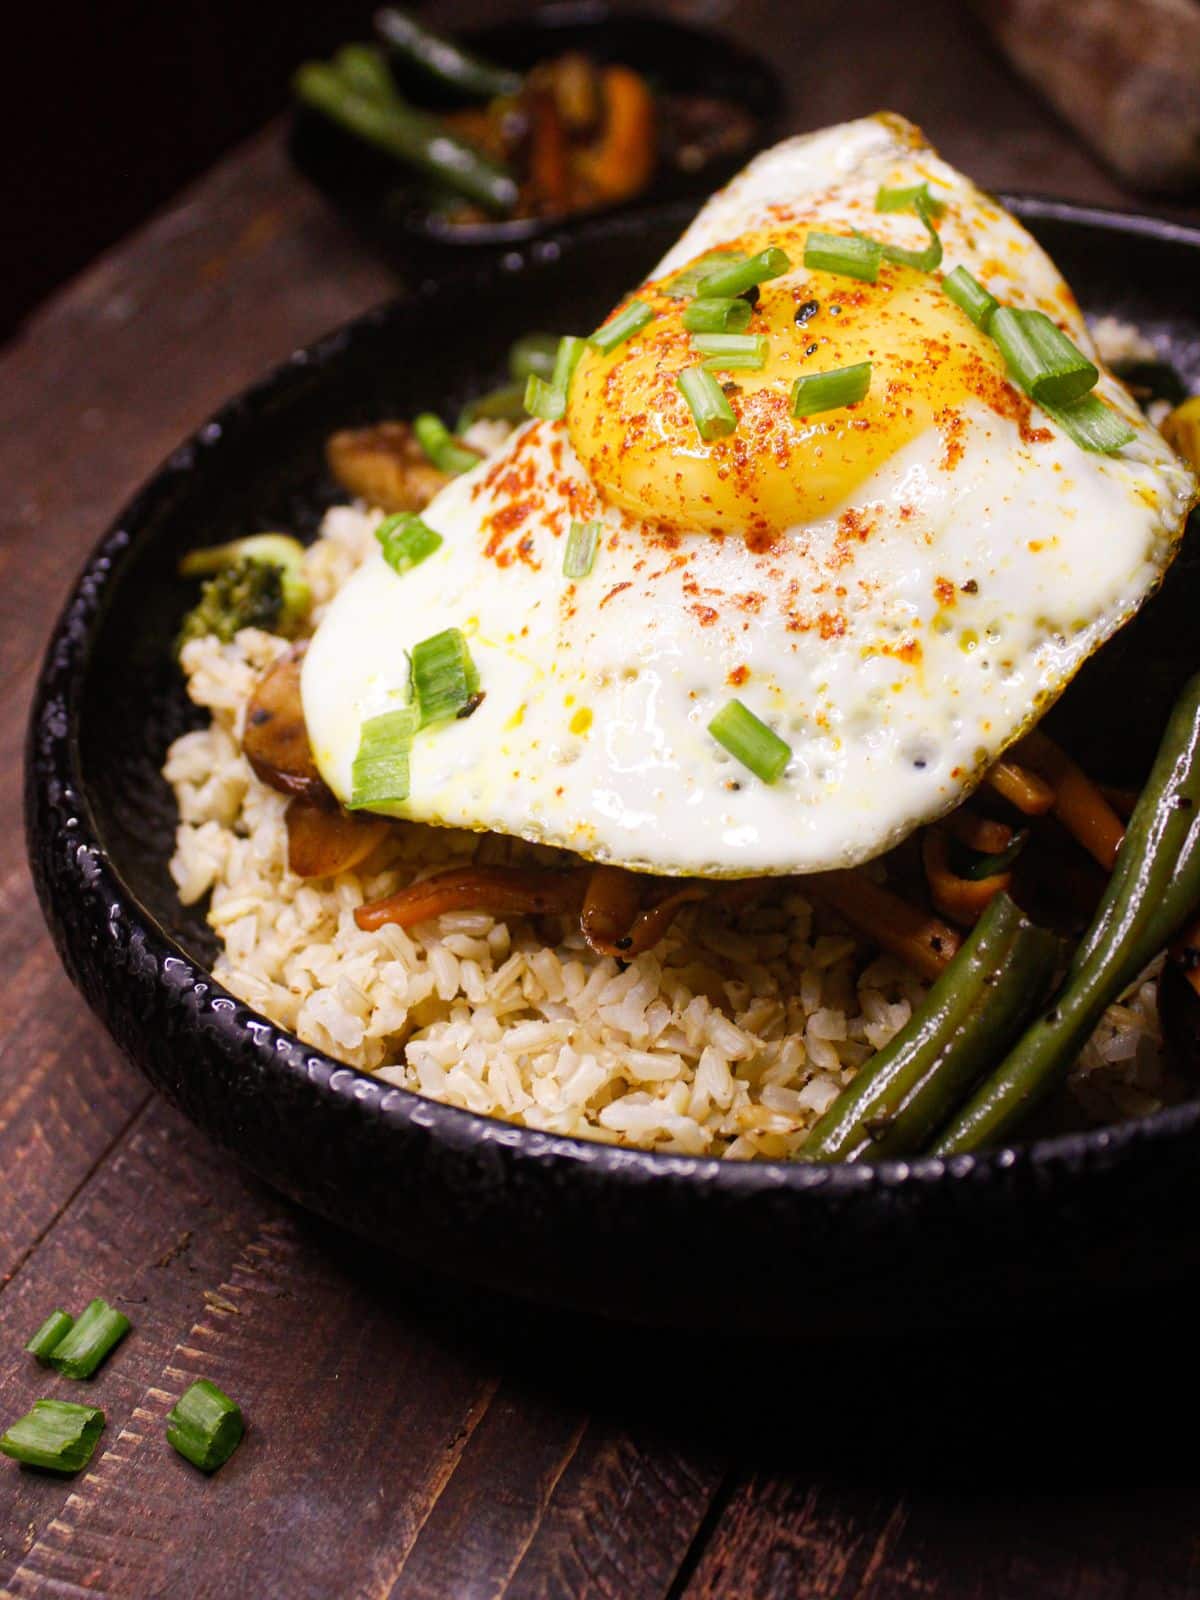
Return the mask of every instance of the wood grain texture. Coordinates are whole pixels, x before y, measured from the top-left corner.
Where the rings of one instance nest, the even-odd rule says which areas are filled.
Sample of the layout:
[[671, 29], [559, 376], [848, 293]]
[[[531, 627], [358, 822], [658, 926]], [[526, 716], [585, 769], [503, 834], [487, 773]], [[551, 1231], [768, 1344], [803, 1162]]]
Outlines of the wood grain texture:
[[[446, 1597], [937, 1597], [1129, 1596], [1147, 1600], [1198, 1594], [1196, 1471], [1167, 1464], [1163, 1438], [1193, 1434], [1189, 1327], [1176, 1305], [1138, 1306], [1120, 1327], [1043, 1331], [1031, 1350], [869, 1345], [776, 1350], [660, 1337], [524, 1310], [438, 1285], [297, 1213], [242, 1173], [147, 1092], [70, 992], [34, 908], [18, 826], [19, 759], [27, 699], [45, 632], [85, 551], [154, 464], [228, 395], [299, 345], [389, 293], [395, 281], [288, 171], [278, 130], [269, 130], [56, 298], [0, 359], [0, 980], [0, 1388], [0, 1419], [11, 1420], [39, 1394], [93, 1395], [109, 1419], [93, 1468], [67, 1484], [0, 1463], [0, 1596], [442, 1600]], [[740, 0], [736, 21], [747, 37], [767, 39], [789, 82], [794, 125], [806, 128], [889, 105], [910, 115], [981, 182], [1119, 202], [1121, 191], [1006, 67], [956, 0], [862, 0], [853, 12]], [[52, 1304], [80, 1305], [95, 1292], [122, 1304], [136, 1329], [95, 1380], [80, 1387], [46, 1374], [18, 1351]], [[209, 1375], [245, 1404], [250, 1433], [233, 1462], [206, 1481], [164, 1445], [162, 1419], [182, 1387]], [[866, 1362], [869, 1375], [847, 1406], [842, 1382]]]

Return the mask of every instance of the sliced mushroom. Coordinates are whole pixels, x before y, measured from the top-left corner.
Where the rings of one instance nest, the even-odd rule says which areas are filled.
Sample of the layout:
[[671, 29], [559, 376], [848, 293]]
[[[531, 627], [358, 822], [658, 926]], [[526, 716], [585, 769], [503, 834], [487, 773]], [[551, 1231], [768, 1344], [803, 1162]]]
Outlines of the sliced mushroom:
[[288, 837], [288, 864], [291, 871], [301, 878], [325, 878], [349, 870], [361, 863], [384, 838], [390, 825], [387, 819], [325, 807], [302, 797], [291, 799], [285, 814]]
[[335, 799], [321, 777], [312, 754], [304, 718], [300, 681], [302, 649], [298, 647], [279, 659], [260, 679], [248, 704], [242, 738], [242, 750], [259, 779], [284, 794], [302, 797], [330, 811], [336, 807]]
[[325, 445], [329, 468], [339, 483], [353, 495], [388, 512], [420, 512], [450, 479], [431, 464], [406, 422], [386, 421], [366, 428], [342, 430], [330, 437]]

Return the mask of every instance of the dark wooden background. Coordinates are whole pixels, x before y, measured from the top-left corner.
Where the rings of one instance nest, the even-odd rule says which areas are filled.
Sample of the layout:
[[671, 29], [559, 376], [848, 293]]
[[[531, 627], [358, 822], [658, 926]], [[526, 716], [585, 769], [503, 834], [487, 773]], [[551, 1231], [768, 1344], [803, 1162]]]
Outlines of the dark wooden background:
[[[63, 978], [42, 927], [22, 857], [18, 791], [25, 707], [47, 628], [83, 553], [154, 464], [228, 394], [300, 344], [394, 290], [394, 282], [288, 170], [278, 128], [267, 129], [72, 284], [21, 330], [0, 364], [0, 1060], [0, 1419], [12, 1420], [40, 1393], [79, 1394], [19, 1354], [48, 1308], [103, 1294], [128, 1310], [136, 1330], [89, 1388], [109, 1424], [91, 1471], [64, 1483], [0, 1463], [0, 1596], [283, 1597], [706, 1596], [886, 1600], [1001, 1596], [1157, 1600], [1200, 1593], [1200, 1480], [1196, 1460], [1196, 1325], [1183, 1290], [1052, 1326], [1027, 1307], [1015, 1329], [949, 1337], [748, 1346], [587, 1324], [494, 1301], [425, 1279], [297, 1212], [210, 1148], [120, 1058]], [[1131, 203], [989, 52], [955, 0], [872, 0], [807, 12], [752, 0], [735, 7], [738, 27], [765, 41], [788, 75], [797, 128], [890, 106], [918, 118], [947, 154], [986, 183]], [[164, 1446], [162, 1419], [182, 1387], [206, 1374], [243, 1401], [251, 1428], [242, 1451], [211, 1482]], [[680, 1251], [722, 1293], [721, 1266], [693, 1239]]]

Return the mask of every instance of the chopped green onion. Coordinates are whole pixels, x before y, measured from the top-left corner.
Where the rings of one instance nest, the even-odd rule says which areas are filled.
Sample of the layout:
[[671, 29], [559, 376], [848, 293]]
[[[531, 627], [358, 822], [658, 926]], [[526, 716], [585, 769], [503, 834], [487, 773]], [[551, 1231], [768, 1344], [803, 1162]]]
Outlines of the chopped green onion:
[[602, 525], [599, 521], [579, 522], [572, 520], [564, 553], [563, 572], [567, 578], [580, 579], [588, 576], [592, 570]]
[[37, 1399], [27, 1414], [12, 1424], [0, 1438], [0, 1451], [24, 1464], [67, 1474], [76, 1473], [89, 1462], [105, 1424], [105, 1414], [96, 1408], [57, 1400]]
[[509, 371], [513, 380], [523, 383], [532, 373], [547, 380], [551, 379], [560, 342], [559, 335], [541, 332], [531, 332], [518, 338], [510, 348], [508, 358]]
[[479, 677], [462, 632], [451, 627], [414, 645], [411, 658], [413, 699], [419, 711], [419, 727], [459, 716], [475, 700], [479, 690]]
[[697, 294], [699, 285], [704, 278], [710, 275], [719, 267], [731, 266], [744, 262], [748, 259], [744, 253], [725, 250], [715, 250], [701, 255], [697, 260], [667, 281], [662, 291], [674, 298], [688, 298]]
[[551, 379], [547, 381], [532, 372], [528, 379], [525, 394], [525, 408], [530, 414], [543, 420], [560, 420], [565, 414], [571, 380], [587, 341], [577, 336], [565, 336], [560, 340]]
[[1012, 866], [1022, 851], [1030, 835], [1029, 829], [1021, 829], [1014, 833], [1008, 845], [998, 852], [984, 853], [973, 850], [956, 839], [950, 839], [949, 863], [956, 877], [970, 881], [981, 881], [1005, 872]]
[[945, 211], [945, 204], [931, 193], [926, 182], [912, 187], [880, 187], [875, 198], [875, 210], [880, 213], [915, 210], [923, 204], [932, 216], [939, 216]]
[[1058, 407], [1043, 403], [1043, 407], [1050, 416], [1077, 445], [1088, 451], [1109, 454], [1116, 452], [1134, 440], [1136, 432], [1123, 417], [1094, 394], [1090, 394], [1066, 407]]
[[803, 264], [811, 270], [818, 270], [851, 277], [862, 281], [875, 283], [882, 259], [882, 247], [879, 242], [860, 235], [847, 236], [812, 230], [807, 236]]
[[592, 333], [587, 342], [594, 348], [604, 354], [609, 354], [655, 319], [656, 313], [648, 303], [634, 299], [621, 312]]
[[49, 1354], [48, 1363], [67, 1378], [88, 1379], [131, 1328], [130, 1320], [102, 1299], [96, 1298], [85, 1308], [70, 1330]]
[[711, 373], [700, 367], [693, 367], [679, 372], [677, 383], [688, 405], [702, 440], [711, 441], [731, 434], [736, 428], [736, 418], [720, 385]]
[[993, 314], [989, 330], [1004, 357], [1012, 377], [1040, 404], [1050, 407], [1068, 407], [1088, 394], [1098, 381], [1098, 370], [1048, 316], [1039, 311], [1001, 307]]
[[730, 333], [695, 334], [692, 343], [696, 351], [709, 358], [702, 363], [705, 370], [759, 370], [765, 365], [768, 342], [766, 336]]
[[241, 1408], [213, 1383], [205, 1378], [193, 1383], [178, 1400], [167, 1417], [166, 1438], [174, 1449], [203, 1471], [212, 1472], [224, 1464], [241, 1442], [245, 1429]]
[[739, 297], [705, 297], [691, 301], [682, 314], [682, 326], [690, 332], [717, 332], [740, 333], [748, 326], [754, 311], [748, 301]]
[[524, 400], [527, 379], [507, 384], [485, 393], [468, 402], [459, 413], [455, 430], [461, 435], [477, 420], [497, 420], [515, 423], [522, 422], [526, 416]]
[[790, 747], [740, 701], [733, 698], [708, 723], [708, 731], [724, 749], [765, 783], [772, 784], [782, 775], [792, 755]]
[[432, 555], [443, 543], [442, 536], [429, 526], [415, 513], [401, 512], [387, 517], [376, 527], [375, 536], [381, 546], [385, 561], [397, 573], [403, 575]]
[[700, 279], [697, 295], [702, 298], [738, 297], [761, 283], [780, 276], [790, 270], [791, 262], [785, 252], [777, 247], [770, 247], [749, 259], [720, 266]]
[[360, 743], [352, 766], [352, 795], [347, 807], [351, 810], [404, 801], [409, 793], [409, 756], [412, 739], [419, 725], [418, 711], [413, 707], [406, 706], [378, 715], [363, 722], [360, 733]]
[[478, 464], [481, 458], [478, 452], [459, 444], [440, 419], [432, 413], [423, 413], [416, 417], [413, 424], [413, 431], [419, 445], [433, 465], [440, 471], [450, 475], [460, 475]]
[[873, 365], [867, 361], [842, 368], [798, 377], [793, 387], [791, 399], [792, 414], [796, 417], [805, 417], [854, 404], [862, 400], [869, 391]]
[[62, 1310], [57, 1308], [45, 1321], [24, 1348], [44, 1364], [53, 1351], [74, 1325], [74, 1319]]
[[928, 235], [930, 242], [924, 249], [919, 251], [885, 243], [880, 244], [883, 258], [893, 263], [909, 266], [919, 271], [932, 272], [939, 267], [943, 258], [943, 247], [941, 239], [933, 223], [933, 212], [925, 199], [918, 194], [914, 203], [914, 208]]
[[943, 278], [942, 289], [952, 301], [959, 306], [980, 329], [988, 332], [991, 319], [998, 307], [998, 302], [964, 267], [959, 266]]

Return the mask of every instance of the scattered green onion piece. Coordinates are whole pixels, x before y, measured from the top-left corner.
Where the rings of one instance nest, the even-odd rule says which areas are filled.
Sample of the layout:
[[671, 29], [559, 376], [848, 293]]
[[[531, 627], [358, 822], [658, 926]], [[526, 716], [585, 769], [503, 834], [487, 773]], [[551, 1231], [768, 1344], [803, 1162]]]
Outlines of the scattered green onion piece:
[[527, 414], [524, 401], [527, 380], [523, 378], [520, 382], [506, 384], [485, 393], [468, 402], [459, 413], [455, 431], [462, 435], [474, 422], [481, 420], [497, 420], [515, 423], [523, 422]]
[[966, 268], [959, 266], [944, 277], [942, 287], [947, 296], [966, 313], [976, 326], [985, 331], [989, 330], [991, 318], [998, 308], [998, 302], [972, 275]]
[[989, 330], [1004, 357], [1012, 376], [1038, 403], [1050, 407], [1069, 406], [1089, 393], [1098, 380], [1098, 370], [1044, 312], [1000, 307], [992, 317]]
[[677, 383], [687, 403], [702, 439], [710, 441], [730, 435], [736, 428], [736, 418], [720, 385], [712, 374], [701, 367], [693, 367], [679, 372]]
[[547, 381], [531, 373], [527, 382], [525, 397], [525, 408], [530, 414], [543, 420], [560, 420], [565, 414], [571, 379], [587, 341], [577, 336], [565, 336], [560, 340], [551, 379]]
[[479, 453], [458, 443], [439, 417], [431, 413], [422, 413], [413, 420], [413, 431], [419, 445], [432, 464], [440, 471], [450, 475], [459, 475], [476, 466], [481, 458]]
[[429, 526], [416, 514], [402, 512], [386, 517], [375, 530], [375, 536], [382, 548], [385, 561], [397, 573], [403, 575], [432, 555], [443, 543], [442, 536]]
[[939, 216], [945, 211], [945, 204], [931, 193], [926, 182], [912, 187], [880, 187], [876, 195], [875, 210], [880, 213], [914, 210], [923, 204], [932, 216]]
[[508, 358], [509, 372], [514, 381], [524, 382], [531, 374], [551, 380], [560, 342], [559, 335], [541, 332], [531, 332], [518, 338], [510, 348]]
[[786, 253], [777, 247], [770, 247], [748, 259], [720, 266], [700, 279], [697, 289], [699, 298], [722, 298], [737, 297], [756, 287], [761, 283], [780, 276], [790, 270], [791, 262]]
[[872, 363], [864, 362], [845, 367], [798, 377], [793, 387], [791, 399], [792, 416], [805, 417], [855, 404], [863, 399], [869, 391], [872, 373]]
[[62, 1310], [57, 1308], [45, 1321], [24, 1348], [43, 1363], [47, 1362], [50, 1355], [74, 1325], [74, 1319]]
[[67, 1334], [58, 1343], [48, 1357], [49, 1364], [63, 1375], [73, 1379], [88, 1379], [131, 1328], [130, 1320], [102, 1299], [97, 1298], [86, 1307]]
[[1133, 441], [1136, 436], [1134, 428], [1117, 412], [1093, 393], [1067, 407], [1057, 407], [1043, 403], [1043, 407], [1050, 416], [1077, 445], [1088, 451], [1106, 454], [1114, 453]]
[[919, 251], [885, 243], [880, 244], [883, 258], [895, 264], [906, 265], [923, 272], [934, 272], [941, 264], [943, 257], [943, 247], [941, 239], [933, 223], [933, 213], [925, 199], [918, 195], [913, 206], [929, 237], [929, 243], [924, 249]]
[[461, 630], [451, 627], [413, 646], [411, 661], [414, 705], [419, 709], [420, 727], [458, 716], [479, 693], [479, 677]]
[[587, 341], [592, 347], [604, 354], [609, 354], [655, 319], [656, 313], [648, 303], [634, 299], [622, 311], [595, 331]]
[[706, 297], [692, 300], [682, 314], [682, 325], [687, 331], [695, 333], [741, 333], [747, 328], [753, 314], [753, 309], [747, 300], [739, 297]]
[[708, 731], [724, 749], [765, 783], [772, 784], [782, 775], [792, 755], [790, 747], [740, 701], [733, 698], [709, 722]]
[[403, 801], [408, 798], [410, 780], [409, 755], [413, 737], [419, 725], [418, 713], [414, 707], [406, 706], [370, 718], [362, 723], [359, 746], [352, 766], [352, 795], [347, 808], [353, 810]]
[[178, 1400], [167, 1417], [166, 1438], [175, 1450], [203, 1471], [212, 1472], [224, 1464], [241, 1442], [245, 1429], [241, 1408], [215, 1385], [205, 1378], [193, 1383]]
[[954, 838], [950, 840], [949, 864], [956, 877], [969, 881], [982, 881], [1005, 872], [1012, 866], [1022, 851], [1029, 837], [1029, 829], [1021, 829], [1015, 833], [1007, 846], [1001, 852], [983, 853], [970, 849]]
[[701, 281], [720, 267], [726, 267], [743, 263], [748, 259], [744, 253], [724, 250], [715, 250], [701, 255], [696, 261], [667, 281], [662, 291], [674, 298], [688, 298], [696, 295]]
[[0, 1438], [0, 1451], [23, 1464], [66, 1474], [76, 1473], [89, 1462], [105, 1424], [104, 1412], [93, 1407], [55, 1400], [38, 1399], [27, 1414], [14, 1422]]
[[564, 553], [563, 574], [570, 579], [580, 579], [588, 576], [592, 570], [602, 526], [599, 521], [580, 522], [572, 520]]
[[762, 369], [766, 361], [768, 342], [766, 336], [730, 333], [695, 334], [692, 343], [696, 351], [708, 358], [701, 364], [707, 371], [724, 370], [733, 371]]
[[805, 247], [804, 264], [807, 268], [855, 278], [861, 281], [875, 283], [883, 256], [882, 246], [876, 241], [860, 235], [847, 236], [818, 231], [808, 233]]

